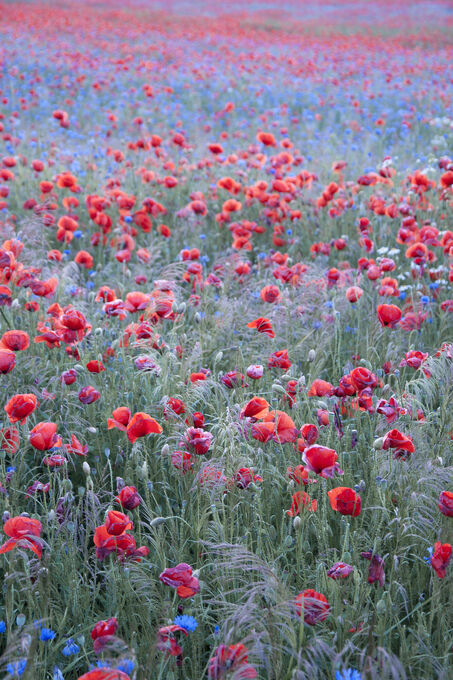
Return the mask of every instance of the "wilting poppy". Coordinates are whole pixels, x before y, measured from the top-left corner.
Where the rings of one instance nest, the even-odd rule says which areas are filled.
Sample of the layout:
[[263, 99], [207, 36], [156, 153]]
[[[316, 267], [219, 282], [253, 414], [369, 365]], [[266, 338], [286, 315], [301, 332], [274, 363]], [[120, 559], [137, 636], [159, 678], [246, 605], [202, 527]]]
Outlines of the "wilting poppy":
[[303, 613], [305, 624], [314, 625], [325, 620], [329, 616], [330, 606], [324, 595], [312, 589], [307, 589], [297, 595], [296, 600], [296, 609], [298, 616], [302, 616]]
[[356, 493], [353, 489], [346, 487], [337, 487], [327, 492], [332, 509], [343, 515], [350, 515], [355, 517], [359, 515], [361, 511], [361, 500], [360, 495]]
[[166, 568], [159, 576], [160, 580], [165, 584], [175, 589], [180, 597], [184, 599], [191, 597], [200, 591], [198, 579], [192, 575], [192, 570], [191, 566], [185, 563], [181, 563], [173, 568]]
[[326, 575], [334, 580], [344, 579], [347, 578], [354, 569], [352, 565], [347, 564], [343, 562], [337, 562], [329, 568]]
[[179, 657], [181, 663], [182, 663], [183, 651], [182, 647], [178, 644], [174, 638], [174, 633], [179, 632], [183, 632], [187, 637], [189, 633], [187, 630], [175, 624], [171, 624], [171, 625], [160, 628], [157, 634], [157, 643], [156, 645], [159, 650], [165, 652], [167, 657], [172, 656]]
[[379, 555], [372, 552], [373, 551], [360, 552], [362, 557], [370, 561], [370, 564], [368, 576], [368, 582], [371, 584], [377, 581], [382, 588], [385, 582], [384, 561]]
[[9, 401], [5, 407], [5, 410], [8, 415], [10, 423], [20, 422], [20, 424], [24, 424], [27, 418], [39, 405], [36, 396], [33, 394], [15, 394]]
[[42, 528], [41, 522], [36, 519], [28, 517], [17, 516], [7, 520], [3, 526], [3, 530], [6, 535], [10, 537], [0, 548], [0, 554], [8, 552], [13, 549], [16, 545], [23, 548], [27, 548], [31, 550], [40, 558], [42, 553], [42, 543], [40, 539]]

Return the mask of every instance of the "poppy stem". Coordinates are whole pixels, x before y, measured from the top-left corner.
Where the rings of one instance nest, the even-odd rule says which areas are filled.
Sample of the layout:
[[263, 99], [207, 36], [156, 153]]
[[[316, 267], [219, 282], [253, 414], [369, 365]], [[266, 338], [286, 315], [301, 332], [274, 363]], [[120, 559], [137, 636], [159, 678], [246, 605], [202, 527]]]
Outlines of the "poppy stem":
[[6, 316], [4, 312], [2, 307], [0, 307], [0, 312], [3, 318], [4, 319], [8, 329], [11, 329], [10, 322]]

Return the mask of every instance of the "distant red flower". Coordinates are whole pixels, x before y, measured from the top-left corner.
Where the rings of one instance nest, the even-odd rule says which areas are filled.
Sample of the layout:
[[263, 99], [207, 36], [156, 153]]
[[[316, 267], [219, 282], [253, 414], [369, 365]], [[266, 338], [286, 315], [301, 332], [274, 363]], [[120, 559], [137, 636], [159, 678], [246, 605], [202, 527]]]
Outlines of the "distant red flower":
[[211, 680], [223, 680], [229, 673], [233, 672], [236, 677], [241, 680], [252, 679], [257, 677], [257, 672], [255, 668], [248, 663], [248, 649], [242, 644], [229, 645], [229, 646], [222, 644], [215, 650], [213, 655], [209, 661], [208, 670], [208, 677]]
[[95, 360], [90, 360], [86, 365], [87, 368], [89, 372], [94, 373], [99, 373], [105, 371], [105, 367], [103, 366], [102, 362]]
[[269, 319], [264, 317], [260, 317], [255, 320], [250, 322], [247, 324], [248, 328], [255, 328], [259, 332], [267, 335], [272, 338], [276, 336], [275, 335], [271, 323]]
[[265, 302], [272, 303], [279, 302], [281, 297], [280, 291], [277, 286], [271, 285], [265, 287], [261, 290], [260, 295], [261, 299]]
[[14, 427], [10, 428], [4, 428], [0, 430], [0, 449], [5, 450], [8, 454], [12, 455], [16, 452], [19, 447], [20, 439], [19, 431]]
[[448, 517], [453, 517], [453, 492], [447, 491], [442, 491], [439, 497], [438, 505], [440, 512], [444, 515]]
[[297, 491], [292, 495], [291, 508], [285, 512], [286, 514], [292, 517], [294, 517], [304, 511], [316, 512], [317, 508], [317, 501], [310, 499], [309, 495], [305, 491], [301, 492]]
[[86, 386], [79, 391], [78, 396], [79, 401], [84, 404], [90, 404], [96, 401], [101, 397], [100, 392], [91, 386]]
[[330, 567], [327, 572], [327, 576], [335, 580], [344, 579], [348, 577], [350, 573], [354, 570], [354, 567], [343, 562], [337, 562]]
[[199, 428], [190, 427], [185, 431], [184, 440], [180, 443], [185, 446], [189, 451], [198, 455], [202, 455], [206, 454], [210, 447], [213, 436], [210, 432]]
[[304, 616], [304, 622], [310, 625], [314, 625], [323, 621], [328, 617], [330, 610], [330, 606], [325, 596], [322, 594], [312, 589], [307, 589], [297, 595], [296, 600], [296, 609], [298, 616]]
[[249, 468], [241, 468], [234, 474], [234, 481], [237, 487], [241, 489], [246, 489], [253, 483], [257, 483], [263, 481], [262, 477], [253, 473]]
[[269, 356], [268, 363], [268, 368], [280, 368], [284, 370], [288, 370], [292, 364], [288, 356], [287, 350], [286, 349], [278, 351], [273, 353]]
[[331, 396], [334, 391], [333, 385], [330, 383], [321, 379], [315, 379], [312, 384], [308, 392], [308, 396], [310, 397], [314, 396], [318, 397]]
[[198, 579], [192, 575], [192, 568], [187, 563], [181, 563], [173, 568], [166, 568], [159, 576], [160, 580], [165, 584], [175, 589], [180, 597], [184, 599], [191, 597], [200, 591]]
[[368, 576], [368, 582], [371, 584], [377, 581], [382, 588], [385, 582], [384, 561], [380, 556], [370, 551], [360, 553], [362, 557], [370, 561], [370, 564]]
[[434, 551], [431, 560], [431, 565], [440, 579], [444, 578], [446, 574], [446, 569], [451, 559], [452, 553], [452, 547], [449, 543], [441, 544], [441, 542], [436, 542], [434, 546]]

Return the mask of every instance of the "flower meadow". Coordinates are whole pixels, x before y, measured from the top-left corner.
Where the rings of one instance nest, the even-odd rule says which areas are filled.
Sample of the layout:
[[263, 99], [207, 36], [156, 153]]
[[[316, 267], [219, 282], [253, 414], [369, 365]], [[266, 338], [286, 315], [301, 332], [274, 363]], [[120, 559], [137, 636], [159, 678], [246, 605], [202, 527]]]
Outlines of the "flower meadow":
[[0, 47], [0, 676], [28, 680], [448, 680], [453, 675], [453, 291], [453, 13], [449, 1], [272, 2], [65, 0], [61, 2], [1, 2]]

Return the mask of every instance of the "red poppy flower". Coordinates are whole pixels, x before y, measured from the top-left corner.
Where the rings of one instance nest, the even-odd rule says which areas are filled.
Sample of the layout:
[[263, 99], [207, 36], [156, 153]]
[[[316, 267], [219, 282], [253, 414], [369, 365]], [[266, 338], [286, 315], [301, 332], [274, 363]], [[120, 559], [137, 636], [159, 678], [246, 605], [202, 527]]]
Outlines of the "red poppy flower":
[[451, 559], [452, 551], [452, 547], [449, 543], [441, 544], [441, 542], [436, 542], [434, 546], [434, 551], [431, 560], [431, 565], [439, 578], [444, 578], [446, 574], [446, 569]]
[[112, 418], [108, 418], [107, 421], [108, 429], [116, 428], [122, 431], [126, 431], [127, 425], [129, 424], [131, 417], [131, 412], [129, 408], [125, 407], [119, 407], [112, 412]]
[[233, 370], [220, 377], [220, 381], [227, 387], [231, 389], [239, 387], [243, 387], [244, 388], [249, 386], [245, 381], [245, 376], [236, 370]]
[[317, 508], [317, 500], [311, 500], [309, 496], [306, 492], [301, 492], [297, 491], [292, 495], [291, 508], [285, 512], [286, 514], [292, 517], [294, 517], [304, 511], [316, 512]]
[[358, 301], [361, 297], [363, 294], [363, 289], [358, 286], [352, 286], [354, 287], [349, 287], [346, 291], [346, 297], [349, 302], [354, 303]]
[[256, 380], [260, 379], [263, 375], [264, 369], [262, 365], [251, 365], [247, 368], [246, 373], [246, 375], [250, 378]]
[[41, 451], [48, 450], [52, 448], [57, 448], [61, 446], [62, 441], [60, 436], [56, 434], [57, 425], [52, 422], [40, 422], [32, 429], [29, 436], [29, 440], [33, 447]]
[[248, 328], [255, 328], [259, 333], [263, 333], [272, 338], [276, 336], [275, 335], [271, 323], [269, 319], [264, 317], [260, 317], [255, 320], [250, 322], [247, 324]]
[[389, 448], [407, 451], [408, 453], [412, 453], [415, 451], [415, 447], [411, 438], [402, 433], [396, 429], [393, 429], [385, 434], [382, 448], [387, 451]]
[[105, 371], [105, 367], [103, 366], [102, 362], [95, 360], [90, 360], [86, 365], [87, 368], [89, 372], [94, 373], [99, 373]]
[[280, 368], [284, 370], [288, 370], [292, 364], [288, 356], [287, 350], [285, 349], [273, 353], [269, 356], [268, 363], [268, 368], [274, 368], [272, 367]]
[[137, 492], [136, 487], [132, 486], [126, 486], [120, 491], [119, 495], [115, 499], [124, 509], [128, 510], [132, 510], [138, 506], [141, 502], [141, 498]]
[[198, 579], [192, 575], [192, 568], [187, 563], [181, 563], [173, 568], [166, 568], [159, 576], [161, 582], [175, 589], [180, 597], [184, 599], [191, 597], [200, 591]]
[[319, 445], [313, 445], [303, 451], [303, 460], [306, 465], [308, 470], [316, 473], [325, 478], [333, 478], [335, 473], [342, 475], [343, 473], [337, 462], [338, 456], [335, 450]]
[[66, 453], [72, 453], [79, 456], [86, 456], [88, 452], [88, 445], [82, 445], [81, 443], [74, 434], [71, 434], [71, 444], [64, 444], [64, 449]]
[[110, 535], [104, 525], [96, 527], [93, 540], [96, 547], [96, 552], [97, 558], [101, 561], [114, 552], [121, 562], [128, 558], [138, 561], [149, 553], [149, 549], [146, 547], [137, 548], [135, 540], [132, 535], [125, 533], [115, 536]]
[[41, 523], [36, 519], [21, 516], [17, 516], [7, 520], [3, 526], [3, 530], [6, 535], [10, 537], [0, 548], [0, 554], [8, 552], [12, 550], [17, 545], [23, 548], [27, 548], [31, 550], [40, 558], [42, 553], [42, 544], [40, 538], [42, 527]]
[[5, 407], [5, 410], [8, 415], [9, 421], [12, 423], [20, 422], [20, 424], [24, 424], [27, 418], [39, 405], [36, 396], [33, 394], [15, 394], [9, 401]]
[[8, 453], [8, 454], [13, 455], [17, 450], [19, 446], [20, 441], [20, 437], [19, 432], [16, 428], [12, 427], [13, 428], [4, 428], [0, 430], [0, 448]]
[[74, 383], [77, 379], [77, 373], [75, 369], [68, 369], [61, 374], [60, 379], [63, 384], [63, 381], [65, 385], [70, 385]]
[[311, 480], [309, 477], [309, 472], [303, 465], [299, 465], [293, 468], [289, 467], [288, 466], [287, 471], [288, 477], [299, 485], [301, 484], [308, 485], [306, 484], [316, 483], [316, 480]]
[[150, 434], [158, 434], [163, 431], [162, 427], [150, 416], [147, 414], [142, 412], [138, 412], [131, 419], [126, 428], [126, 433], [129, 440], [133, 444], [137, 439], [137, 438], [146, 436]]
[[362, 557], [370, 561], [370, 564], [368, 576], [368, 582], [371, 584], [377, 581], [382, 588], [385, 582], [384, 561], [379, 555], [372, 552], [373, 551], [360, 552]]
[[0, 347], [6, 349], [14, 351], [22, 351], [28, 348], [30, 343], [28, 334], [24, 331], [20, 330], [9, 330], [4, 333], [0, 341]]
[[234, 474], [234, 481], [237, 487], [241, 489], [246, 489], [253, 483], [257, 483], [263, 481], [262, 477], [253, 473], [249, 468], [241, 468]]
[[343, 562], [337, 562], [330, 567], [327, 572], [327, 576], [335, 580], [344, 579], [348, 577], [350, 573], [354, 570], [354, 567], [350, 565]]
[[189, 427], [185, 432], [184, 439], [179, 445], [185, 445], [189, 452], [195, 453], [198, 455], [202, 455], [206, 454], [210, 447], [213, 436], [211, 433], [200, 428]]
[[14, 352], [8, 349], [0, 348], [0, 373], [5, 374], [9, 373], [14, 367], [16, 363], [16, 358]]
[[263, 419], [261, 423], [254, 424], [251, 429], [252, 437], [260, 441], [266, 442], [272, 439], [278, 443], [294, 442], [297, 437], [298, 431], [292, 419], [283, 411], [275, 410], [277, 411], [270, 411]]
[[179, 657], [180, 661], [182, 661], [183, 653], [182, 647], [178, 644], [174, 638], [174, 632], [183, 632], [187, 637], [189, 634], [187, 630], [175, 624], [171, 624], [171, 625], [160, 628], [157, 634], [157, 643], [156, 645], [159, 650], [165, 652], [167, 657], [172, 656]]
[[190, 452], [178, 450], [171, 453], [171, 460], [174, 467], [178, 470], [181, 470], [184, 474], [188, 471], [193, 469], [193, 460]]
[[133, 529], [133, 523], [128, 516], [118, 511], [113, 511], [113, 510], [109, 512], [105, 521], [105, 526], [107, 533], [114, 536], [118, 536], [124, 533], [125, 531]]
[[272, 304], [280, 301], [281, 296], [280, 291], [277, 286], [270, 285], [263, 288], [260, 293], [260, 298], [264, 301]]
[[353, 489], [346, 487], [337, 487], [327, 492], [332, 509], [343, 515], [350, 515], [355, 517], [359, 515], [361, 511], [361, 500], [360, 495], [356, 493]]
[[364, 367], [357, 367], [351, 371], [350, 376], [351, 382], [355, 387], [357, 391], [361, 391], [368, 387], [372, 389], [378, 385], [378, 380], [377, 376], [373, 374], [370, 370]]
[[248, 649], [242, 644], [229, 645], [229, 646], [222, 644], [215, 650], [213, 655], [209, 661], [208, 670], [208, 677], [211, 680], [222, 680], [232, 672], [235, 677], [242, 680], [249, 679], [253, 679], [257, 677], [257, 672], [255, 668], [248, 663]]
[[453, 492], [447, 491], [442, 491], [439, 497], [438, 505], [440, 512], [444, 515], [448, 517], [453, 517]]
[[402, 314], [401, 310], [395, 305], [391, 304], [382, 304], [377, 306], [377, 313], [379, 321], [383, 327], [388, 327], [393, 328], [397, 325], [401, 318]]
[[78, 396], [80, 402], [84, 404], [90, 404], [96, 401], [101, 397], [100, 392], [91, 386], [86, 386], [79, 391]]
[[241, 409], [240, 416], [242, 418], [246, 417], [253, 418], [258, 420], [264, 417], [268, 414], [270, 405], [264, 398], [258, 397], [254, 397]]
[[314, 625], [325, 620], [329, 616], [330, 606], [324, 595], [312, 589], [307, 589], [296, 596], [296, 609], [298, 616], [302, 616], [303, 613], [305, 624]]
[[333, 385], [330, 383], [321, 379], [315, 379], [312, 384], [308, 392], [308, 396], [310, 397], [314, 396], [318, 397], [331, 396], [334, 391]]

